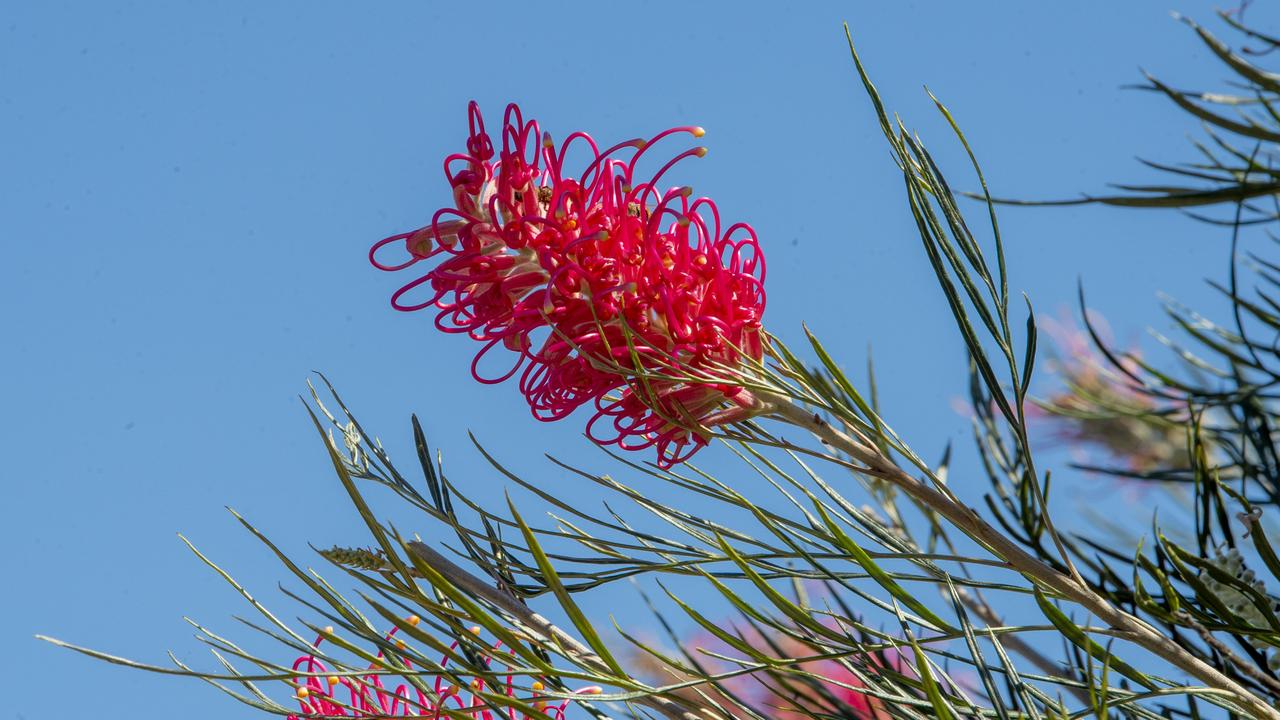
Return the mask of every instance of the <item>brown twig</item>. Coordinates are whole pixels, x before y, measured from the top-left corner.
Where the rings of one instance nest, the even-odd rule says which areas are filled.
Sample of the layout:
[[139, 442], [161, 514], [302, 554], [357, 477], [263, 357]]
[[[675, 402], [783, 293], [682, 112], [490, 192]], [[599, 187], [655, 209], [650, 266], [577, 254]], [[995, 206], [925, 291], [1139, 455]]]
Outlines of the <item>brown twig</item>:
[[1273, 692], [1280, 694], [1280, 682], [1264, 673], [1252, 663], [1241, 657], [1214, 635], [1210, 630], [1196, 620], [1189, 614], [1184, 611], [1177, 614], [1177, 619], [1182, 623], [1189, 626], [1197, 632], [1206, 643], [1229, 661], [1244, 674], [1268, 688]]

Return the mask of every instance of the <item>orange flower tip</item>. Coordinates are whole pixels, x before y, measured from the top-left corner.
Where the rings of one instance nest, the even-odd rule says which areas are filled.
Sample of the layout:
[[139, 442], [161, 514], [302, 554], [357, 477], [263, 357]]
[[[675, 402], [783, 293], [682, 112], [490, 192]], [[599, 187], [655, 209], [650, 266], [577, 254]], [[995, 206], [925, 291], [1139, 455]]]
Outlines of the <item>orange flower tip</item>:
[[452, 695], [457, 695], [460, 689], [460, 687], [456, 684], [450, 684], [446, 689], [444, 694], [447, 696]]
[[296, 696], [301, 699], [305, 699], [310, 695], [309, 690], [305, 687], [300, 687], [297, 691]]
[[406, 618], [406, 622], [411, 626], [417, 626], [421, 620], [419, 616], [415, 615], [411, 615]]
[[706, 156], [708, 152], [708, 148], [704, 146], [699, 147], [694, 149], [694, 153], [697, 157], [701, 158]]
[[678, 220], [678, 224], [682, 227], [686, 227], [690, 225], [690, 219], [686, 216], [681, 216]]
[[531, 690], [536, 691], [542, 691], [545, 686], [541, 681], [535, 681], [530, 685]]
[[479, 625], [475, 625], [469, 629], [472, 634], [477, 635], [481, 634], [482, 629]]
[[476, 679], [472, 681], [471, 686], [473, 689], [477, 690], [482, 689], [483, 685], [482, 680]]
[[706, 133], [705, 129], [699, 126], [691, 127], [690, 133], [696, 138], [703, 137]]
[[542, 145], [546, 148], [554, 148], [554, 143], [549, 132], [544, 132], [542, 141]]
[[629, 184], [625, 184], [621, 186], [622, 192], [628, 194], [632, 193], [633, 187]]
[[644, 150], [647, 146], [648, 143], [643, 139], [638, 138], [633, 141], [634, 147], [638, 150]]
[[690, 197], [693, 193], [693, 188], [690, 186], [685, 186], [679, 189], [680, 195], [686, 198]]
[[326, 626], [323, 631], [325, 635], [333, 635], [334, 633], [334, 627], [332, 626]]
[[335, 686], [340, 683], [340, 679], [336, 676], [328, 676], [327, 681], [330, 686]]
[[406, 648], [407, 647], [406, 643], [402, 640], [397, 640], [396, 643], [397, 648], [401, 649], [402, 650]]

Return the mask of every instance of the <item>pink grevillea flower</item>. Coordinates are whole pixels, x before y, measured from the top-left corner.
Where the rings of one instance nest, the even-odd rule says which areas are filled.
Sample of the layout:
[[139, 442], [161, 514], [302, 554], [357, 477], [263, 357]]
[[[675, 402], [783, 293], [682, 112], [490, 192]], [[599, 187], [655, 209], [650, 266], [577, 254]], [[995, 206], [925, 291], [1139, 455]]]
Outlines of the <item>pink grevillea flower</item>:
[[[702, 128], [677, 126], [647, 140], [633, 139], [602, 150], [589, 135], [577, 131], [558, 144], [513, 104], [506, 111], [498, 148], [488, 134], [476, 103], [470, 104], [467, 151], [446, 157], [443, 168], [453, 190], [453, 206], [439, 209], [426, 226], [376, 242], [369, 255], [374, 266], [387, 271], [407, 270], [425, 262], [429, 268], [394, 292], [391, 305], [404, 312], [435, 308], [438, 329], [465, 334], [483, 344], [470, 368], [477, 381], [494, 384], [515, 377], [535, 417], [548, 422], [564, 418], [585, 404], [594, 409], [587, 433], [597, 442], [634, 450], [655, 446], [662, 466], [679, 463], [707, 443], [701, 429], [749, 416], [759, 404], [731, 378], [746, 359], [758, 360], [763, 356], [764, 263], [754, 230], [744, 223], [725, 226], [713, 201], [694, 197], [689, 187], [664, 188], [660, 180], [679, 160], [706, 155], [700, 146], [672, 155], [652, 173], [642, 177], [638, 168], [661, 142], [680, 136], [702, 137]], [[496, 372], [483, 370], [492, 352], [504, 358]], [[399, 249], [401, 257], [390, 261], [381, 255]]]
[[[295, 679], [296, 696], [301, 708], [299, 713], [288, 716], [288, 720], [341, 717], [362, 718], [388, 718], [407, 717], [439, 719], [462, 714], [478, 720], [528, 720], [529, 716], [518, 712], [515, 708], [497, 709], [480, 697], [482, 693], [517, 698], [513, 675], [506, 675], [504, 683], [495, 687], [477, 676], [465, 688], [439, 675], [426, 684], [433, 686], [430, 693], [423, 692], [416, 686], [404, 681], [391, 688], [384, 683], [389, 676], [383, 653], [379, 651], [367, 674], [331, 674], [327, 665], [313, 654], [302, 655], [293, 664], [293, 671], [308, 674]], [[529, 684], [530, 696], [520, 698], [554, 720], [563, 720], [569, 701], [537, 695], [544, 689], [543, 683], [536, 680]], [[577, 694], [594, 695], [602, 691], [594, 686], [578, 690]], [[408, 646], [395, 638], [397, 627], [386, 636], [403, 649]], [[402, 657], [399, 661], [407, 673], [413, 671], [412, 663]], [[317, 652], [324, 638], [322, 634], [313, 644]], [[416, 616], [410, 616], [409, 623], [416, 626], [420, 620]], [[449, 660], [447, 656], [439, 662], [441, 667], [447, 667]], [[493, 658], [485, 658], [486, 667], [492, 668]], [[501, 643], [495, 643], [494, 650], [501, 650]], [[456, 641], [449, 648], [456, 649], [460, 644]], [[479, 634], [478, 626], [471, 631]]]

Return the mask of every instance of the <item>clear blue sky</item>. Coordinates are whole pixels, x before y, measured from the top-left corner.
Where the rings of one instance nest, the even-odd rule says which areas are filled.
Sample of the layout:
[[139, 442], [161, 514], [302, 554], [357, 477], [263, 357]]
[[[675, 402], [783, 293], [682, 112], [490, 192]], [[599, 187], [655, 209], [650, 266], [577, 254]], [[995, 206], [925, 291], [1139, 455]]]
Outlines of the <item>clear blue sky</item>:
[[[175, 539], [180, 530], [269, 602], [284, 571], [222, 509], [231, 505], [305, 559], [307, 546], [366, 542], [296, 398], [312, 368], [325, 371], [397, 458], [412, 464], [408, 414], [417, 412], [457, 478], [499, 503], [503, 486], [466, 441], [468, 429], [549, 488], [580, 492], [539, 458], [547, 450], [603, 470], [607, 464], [580, 436], [581, 422], [535, 423], [512, 386], [479, 387], [468, 380], [473, 343], [433, 332], [427, 316], [395, 314], [386, 303], [394, 281], [364, 262], [371, 241], [422, 223], [450, 197], [438, 165], [465, 137], [465, 102], [476, 98], [494, 118], [513, 99], [557, 132], [585, 128], [601, 139], [627, 138], [686, 123], [707, 127], [708, 158], [684, 166], [681, 180], [716, 198], [727, 216], [755, 224], [770, 262], [768, 327], [793, 340], [806, 320], [852, 368], [874, 344], [889, 419], [928, 457], [951, 438], [966, 448], [967, 426], [949, 407], [965, 382], [961, 347], [922, 254], [882, 139], [850, 65], [840, 23], [846, 19], [885, 98], [921, 132], [961, 187], [973, 182], [921, 87], [928, 83], [962, 122], [997, 194], [1028, 197], [1063, 196], [1145, 176], [1132, 157], [1189, 158], [1185, 137], [1197, 128], [1152, 94], [1120, 90], [1147, 67], [1180, 87], [1210, 87], [1225, 77], [1170, 9], [1211, 21], [1211, 2], [1159, 0], [1138, 2], [1041, 3], [859, 2], [808, 6], [592, 2], [571, 13], [556, 3], [9, 3], [0, 23], [0, 189], [3, 422], [2, 576], [10, 582], [0, 597], [0, 719], [56, 720], [94, 707], [96, 717], [248, 718], [254, 714], [202, 685], [109, 667], [33, 641], [38, 631], [143, 660], [164, 662], [164, 650], [210, 667], [182, 615], [242, 637], [230, 617], [249, 609]], [[1003, 212], [1012, 282], [1048, 314], [1072, 303], [1078, 276], [1123, 338], [1161, 321], [1154, 293], [1166, 288], [1193, 305], [1216, 308], [1199, 278], [1226, 270], [1226, 236], [1173, 215], [1080, 208]], [[637, 612], [623, 592], [597, 596], [592, 611]], [[976, 501], [982, 488], [957, 470], [955, 482]], [[1278, 17], [1257, 6], [1250, 17], [1274, 31]], [[401, 528], [416, 530], [413, 518], [391, 509]]]

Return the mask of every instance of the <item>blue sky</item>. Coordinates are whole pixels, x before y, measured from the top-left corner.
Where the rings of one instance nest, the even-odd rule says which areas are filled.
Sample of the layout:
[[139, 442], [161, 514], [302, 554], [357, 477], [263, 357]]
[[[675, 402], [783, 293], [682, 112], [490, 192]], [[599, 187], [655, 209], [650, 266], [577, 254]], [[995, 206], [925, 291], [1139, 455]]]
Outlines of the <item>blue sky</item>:
[[[927, 457], [967, 438], [966, 423], [950, 409], [965, 381], [962, 350], [916, 237], [900, 184], [850, 63], [840, 23], [846, 20], [886, 101], [920, 131], [959, 187], [973, 187], [965, 163], [921, 87], [927, 83], [962, 123], [997, 195], [1064, 197], [1115, 181], [1149, 178], [1132, 158], [1189, 159], [1186, 137], [1198, 128], [1152, 94], [1123, 90], [1145, 67], [1181, 87], [1216, 87], [1225, 76], [1171, 9], [1211, 22], [1211, 3], [1163, 0], [1123, 3], [871, 3], [735, 6], [690, 3], [486, 4], [271, 2], [182, 3], [16, 3], [0, 19], [0, 216], [6, 259], [0, 266], [4, 333], [3, 575], [13, 583], [0, 598], [0, 718], [54, 719], [91, 706], [103, 717], [249, 718], [254, 714], [200, 685], [106, 666], [38, 643], [37, 631], [153, 663], [169, 648], [185, 661], [212, 663], [181, 619], [185, 614], [231, 634], [246, 606], [176, 540], [180, 531], [269, 601], [283, 572], [222, 508], [232, 505], [290, 550], [306, 557], [307, 545], [366, 543], [297, 398], [311, 370], [324, 370], [397, 458], [412, 458], [408, 414], [417, 412], [456, 479], [497, 503], [505, 487], [467, 442], [468, 430], [549, 489], [581, 490], [540, 458], [547, 451], [605, 471], [605, 460], [581, 438], [582, 420], [536, 424], [512, 386], [481, 387], [468, 380], [472, 343], [434, 332], [427, 316], [394, 313], [387, 304], [395, 279], [367, 267], [366, 247], [381, 237], [420, 225], [449, 198], [439, 161], [465, 139], [465, 104], [474, 97], [495, 123], [505, 102], [516, 101], [560, 136], [581, 127], [602, 140], [643, 136], [679, 123], [707, 127], [708, 158], [682, 166], [680, 180], [716, 198], [725, 216], [754, 224], [770, 262], [767, 324], [774, 333], [798, 341], [806, 321], [849, 368], [860, 368], [873, 345], [889, 420]], [[1012, 285], [1047, 315], [1072, 304], [1078, 277], [1122, 339], [1137, 338], [1147, 324], [1166, 330], [1154, 297], [1161, 288], [1198, 307], [1219, 308], [1200, 278], [1226, 272], [1227, 235], [1170, 214], [1069, 208], [1003, 211]], [[622, 590], [597, 596], [588, 609], [641, 618], [635, 602]], [[955, 483], [977, 503], [982, 487], [958, 469]], [[1274, 30], [1275, 15], [1258, 6], [1250, 19]], [[387, 506], [399, 525], [415, 530], [413, 517]]]

